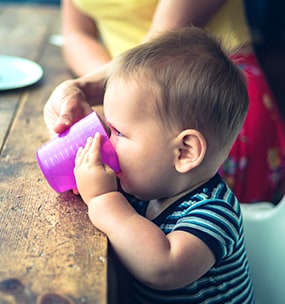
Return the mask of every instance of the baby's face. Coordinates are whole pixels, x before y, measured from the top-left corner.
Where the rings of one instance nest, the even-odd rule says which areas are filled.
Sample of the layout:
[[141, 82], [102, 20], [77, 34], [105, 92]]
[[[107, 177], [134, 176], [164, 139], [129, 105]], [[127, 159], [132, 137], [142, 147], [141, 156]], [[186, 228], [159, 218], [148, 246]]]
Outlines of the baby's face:
[[171, 187], [174, 176], [174, 143], [175, 135], [173, 131], [166, 132], [161, 123], [154, 112], [149, 109], [155, 109], [146, 105], [151, 101], [151, 96], [146, 96], [141, 89], [140, 91], [134, 81], [125, 81], [122, 79], [115, 78], [109, 85], [105, 93], [104, 106], [105, 117], [111, 131], [111, 135], [110, 139], [117, 153], [120, 163], [121, 171], [118, 176], [123, 190], [144, 200], [170, 196], [172, 191]]

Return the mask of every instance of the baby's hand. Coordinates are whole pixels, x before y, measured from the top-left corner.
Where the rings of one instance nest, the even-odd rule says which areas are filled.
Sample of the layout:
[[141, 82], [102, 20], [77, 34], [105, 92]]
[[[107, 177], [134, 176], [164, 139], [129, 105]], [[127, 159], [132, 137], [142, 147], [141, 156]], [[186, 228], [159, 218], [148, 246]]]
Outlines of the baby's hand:
[[109, 166], [102, 163], [100, 154], [101, 138], [102, 135], [100, 133], [96, 133], [94, 138], [88, 138], [88, 139], [84, 148], [79, 148], [76, 156], [74, 172], [78, 191], [87, 205], [91, 199], [102, 194], [110, 192], [117, 191], [117, 181], [115, 173]]

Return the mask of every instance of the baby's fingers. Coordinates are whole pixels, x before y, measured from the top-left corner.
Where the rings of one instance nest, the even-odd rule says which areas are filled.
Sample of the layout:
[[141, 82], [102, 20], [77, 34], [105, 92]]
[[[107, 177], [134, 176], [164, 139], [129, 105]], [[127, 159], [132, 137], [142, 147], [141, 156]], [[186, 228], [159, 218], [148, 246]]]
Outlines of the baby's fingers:
[[91, 138], [90, 136], [89, 139], [88, 137], [84, 148], [85, 154], [89, 152], [91, 148], [93, 140], [92, 136]]
[[78, 166], [82, 163], [83, 157], [84, 152], [83, 147], [79, 147], [76, 154], [75, 161], [75, 165]]
[[90, 156], [94, 162], [94, 163], [98, 165], [102, 165], [100, 150], [101, 146], [101, 134], [97, 132], [94, 137], [89, 150], [90, 152]]
[[92, 139], [91, 137], [87, 139], [84, 149], [83, 147], [79, 147], [77, 151], [75, 161], [75, 165], [79, 165], [87, 158], [88, 152], [92, 143]]

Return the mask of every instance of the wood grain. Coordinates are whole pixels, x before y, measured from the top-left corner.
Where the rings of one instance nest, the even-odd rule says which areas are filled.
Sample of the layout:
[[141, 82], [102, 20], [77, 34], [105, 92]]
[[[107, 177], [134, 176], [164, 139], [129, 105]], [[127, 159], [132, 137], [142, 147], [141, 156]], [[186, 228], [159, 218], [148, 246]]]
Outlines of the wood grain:
[[40, 63], [44, 70], [44, 77], [38, 84], [22, 89], [0, 92], [0, 242], [0, 303], [15, 303], [19, 304], [36, 303], [84, 303], [107, 303], [107, 238], [93, 226], [89, 220], [86, 207], [80, 198], [69, 192], [58, 194], [51, 190], [38, 167], [35, 156], [36, 151], [48, 138], [42, 115], [43, 106], [54, 87], [63, 80], [71, 77], [64, 63], [59, 46], [48, 44], [51, 35], [60, 33], [60, 14], [58, 8], [39, 6], [0, 6], [0, 53], [25, 57]]

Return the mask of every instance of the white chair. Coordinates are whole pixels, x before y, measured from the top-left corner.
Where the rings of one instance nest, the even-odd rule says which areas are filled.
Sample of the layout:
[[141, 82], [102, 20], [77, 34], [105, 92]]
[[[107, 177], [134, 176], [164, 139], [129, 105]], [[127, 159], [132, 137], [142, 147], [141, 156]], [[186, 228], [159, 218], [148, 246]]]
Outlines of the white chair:
[[255, 294], [256, 304], [285, 304], [285, 195], [278, 205], [275, 206], [270, 203], [263, 202], [249, 205], [245, 204], [241, 204], [242, 212], [244, 220], [245, 242]]

